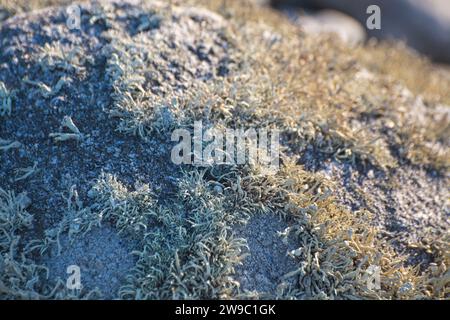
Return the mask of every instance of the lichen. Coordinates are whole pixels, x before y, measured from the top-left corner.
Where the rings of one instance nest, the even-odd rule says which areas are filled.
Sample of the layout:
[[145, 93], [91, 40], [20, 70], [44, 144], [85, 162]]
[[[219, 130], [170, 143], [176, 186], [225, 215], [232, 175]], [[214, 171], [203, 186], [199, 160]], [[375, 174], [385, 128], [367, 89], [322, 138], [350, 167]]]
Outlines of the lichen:
[[12, 99], [10, 91], [6, 88], [5, 84], [1, 81], [0, 82], [0, 116], [11, 115], [12, 109]]

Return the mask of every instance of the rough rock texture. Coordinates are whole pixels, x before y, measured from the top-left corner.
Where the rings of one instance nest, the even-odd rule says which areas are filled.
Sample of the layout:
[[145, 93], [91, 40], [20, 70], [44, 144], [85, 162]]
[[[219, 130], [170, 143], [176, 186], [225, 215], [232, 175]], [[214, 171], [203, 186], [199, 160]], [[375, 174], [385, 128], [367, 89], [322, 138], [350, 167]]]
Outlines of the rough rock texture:
[[237, 235], [247, 240], [249, 250], [244, 253], [249, 255], [243, 260], [243, 264], [236, 269], [241, 290], [254, 292], [256, 296], [264, 298], [265, 294], [272, 295], [276, 294], [278, 286], [286, 286], [286, 280], [282, 277], [289, 272], [295, 269], [295, 262], [287, 255], [290, 251], [295, 250], [298, 246], [292, 238], [285, 242], [282, 241], [281, 235], [289, 225], [285, 222], [266, 215], [260, 215], [254, 217], [244, 226], [236, 228]]
[[81, 290], [100, 290], [104, 299], [113, 299], [117, 297], [119, 288], [125, 282], [125, 278], [131, 271], [135, 265], [136, 259], [131, 254], [132, 250], [138, 245], [118, 235], [116, 231], [109, 227], [105, 226], [94, 230], [83, 237], [70, 241], [66, 235], [61, 240], [62, 251], [58, 253], [55, 247], [49, 258], [45, 258], [44, 263], [48, 266], [50, 279], [60, 278], [64, 283], [69, 275], [67, 268], [74, 265], [80, 267], [80, 282], [82, 286]]
[[429, 175], [424, 170], [408, 167], [400, 168], [389, 178], [379, 173], [375, 174], [373, 170], [369, 170], [367, 174], [362, 174], [348, 165], [331, 162], [323, 164], [319, 171], [338, 184], [338, 198], [345, 205], [354, 210], [366, 208], [373, 213], [373, 224], [380, 227], [388, 238], [394, 241], [396, 247], [400, 252], [406, 250], [411, 254], [409, 263], [416, 264], [420, 262], [425, 266], [430, 262], [430, 258], [425, 251], [411, 248], [409, 244], [418, 243], [430, 230], [438, 234], [444, 235], [450, 227], [449, 222], [450, 209], [449, 204], [449, 191], [445, 181]]

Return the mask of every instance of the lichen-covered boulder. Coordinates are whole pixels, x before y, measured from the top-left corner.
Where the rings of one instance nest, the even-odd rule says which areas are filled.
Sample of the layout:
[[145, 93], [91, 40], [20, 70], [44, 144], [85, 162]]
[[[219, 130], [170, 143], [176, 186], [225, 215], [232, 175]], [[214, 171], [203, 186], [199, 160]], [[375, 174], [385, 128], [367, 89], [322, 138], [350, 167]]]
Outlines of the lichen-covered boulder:
[[[235, 2], [191, 0], [185, 2], [131, 1], [95, 1], [42, 9], [11, 16], [0, 25], [0, 299], [38, 299], [101, 298], [140, 299], [228, 299], [232, 298], [323, 299], [379, 299], [444, 298], [448, 289], [448, 200], [450, 76], [404, 48], [382, 43], [350, 46], [330, 35], [304, 33], [286, 17], [251, 0]], [[255, 161], [194, 163], [191, 150], [186, 153], [187, 162], [179, 165], [171, 157], [174, 145], [173, 133], [180, 128], [189, 140], [198, 133], [194, 123], [202, 121], [202, 131], [260, 129], [278, 131], [281, 148], [276, 169]], [[367, 277], [376, 269], [380, 273], [380, 287], [367, 287]], [[206, 133], [199, 147], [211, 145]], [[257, 154], [265, 154], [260, 142]]]

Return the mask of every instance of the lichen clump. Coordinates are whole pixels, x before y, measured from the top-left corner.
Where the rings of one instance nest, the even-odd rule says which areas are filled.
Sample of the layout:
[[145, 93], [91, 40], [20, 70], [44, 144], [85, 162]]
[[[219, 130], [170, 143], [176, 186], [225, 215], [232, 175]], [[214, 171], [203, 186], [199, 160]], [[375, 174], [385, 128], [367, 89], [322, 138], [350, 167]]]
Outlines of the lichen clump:
[[10, 92], [7, 89], [4, 83], [0, 81], [0, 116], [2, 116], [11, 115], [12, 109], [12, 100]]

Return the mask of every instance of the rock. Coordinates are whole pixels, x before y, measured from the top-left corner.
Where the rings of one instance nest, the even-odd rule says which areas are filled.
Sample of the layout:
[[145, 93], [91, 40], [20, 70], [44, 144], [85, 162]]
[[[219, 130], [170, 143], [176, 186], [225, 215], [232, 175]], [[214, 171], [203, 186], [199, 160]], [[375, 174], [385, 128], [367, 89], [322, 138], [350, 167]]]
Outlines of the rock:
[[[374, 251], [374, 260], [390, 247], [393, 234], [407, 244], [425, 238], [430, 247], [441, 244], [441, 232], [448, 230], [446, 203], [448, 179], [430, 177], [419, 165], [442, 165], [426, 154], [414, 168], [408, 165], [385, 172], [384, 164], [390, 165], [391, 151], [402, 166], [409, 158], [410, 142], [400, 135], [414, 135], [414, 141], [440, 145], [448, 150], [446, 130], [449, 123], [438, 114], [437, 102], [445, 113], [448, 82], [443, 80], [427, 82], [445, 92], [438, 102], [428, 97], [432, 93], [402, 90], [401, 78], [392, 73], [392, 80], [362, 59], [373, 61], [371, 47], [352, 49], [335, 42], [299, 32], [279, 14], [238, 4], [226, 18], [205, 9], [169, 5], [155, 1], [105, 1], [80, 4], [82, 13], [79, 29], [73, 30], [65, 20], [66, 8], [55, 7], [9, 18], [0, 25], [0, 64], [8, 64], [0, 73], [0, 80], [15, 94], [12, 115], [0, 119], [0, 138], [20, 140], [22, 150], [1, 153], [0, 184], [8, 193], [0, 192], [0, 220], [14, 212], [19, 226], [10, 223], [0, 242], [0, 261], [16, 257], [18, 269], [0, 273], [0, 282], [12, 288], [11, 297], [66, 298], [67, 292], [52, 290], [58, 279], [67, 280], [67, 266], [79, 265], [83, 290], [98, 288], [101, 294], [82, 296], [88, 298], [158, 299], [301, 298], [347, 298], [349, 294], [366, 298], [367, 291], [342, 280], [342, 274], [355, 274], [365, 252]], [[190, 128], [195, 119], [203, 120], [211, 127], [247, 128], [280, 127], [283, 150], [283, 172], [268, 175], [254, 166], [223, 166], [204, 168], [176, 165], [170, 157], [173, 144], [170, 137], [175, 128]], [[48, 133], [60, 131], [63, 117], [72, 117], [85, 137], [85, 141], [54, 144]], [[399, 288], [403, 298], [424, 297], [419, 286], [411, 288], [396, 279], [386, 279], [382, 298], [396, 298], [390, 292]], [[373, 226], [386, 233], [377, 234], [377, 242], [360, 252], [350, 248], [350, 238], [365, 240]], [[54, 87], [64, 75], [74, 80], [56, 92], [57, 97], [44, 97], [37, 85], [22, 80], [26, 77], [35, 83]], [[15, 171], [36, 163], [37, 173], [26, 181], [15, 181]], [[431, 254], [416, 249], [411, 264], [415, 268], [432, 261]], [[406, 66], [416, 80], [427, 81], [429, 74], [411, 63]], [[336, 252], [356, 262], [339, 269], [332, 254]], [[436, 257], [433, 273], [445, 274], [445, 267]], [[319, 26], [334, 20], [321, 14], [314, 15]], [[374, 215], [366, 224], [359, 216], [366, 210]], [[419, 129], [413, 133], [398, 130], [410, 126]], [[413, 274], [403, 277], [415, 285]], [[355, 159], [340, 156], [348, 150]], [[391, 249], [403, 252], [406, 247], [399, 245]], [[12, 203], [9, 191], [18, 194]]]
[[317, 13], [300, 15], [296, 21], [306, 32], [314, 34], [317, 33], [332, 33], [337, 35], [346, 43], [353, 45], [364, 42], [366, 35], [365, 30], [359, 22], [351, 17], [338, 11], [332, 10], [324, 10]]
[[436, 61], [450, 63], [450, 2], [446, 0], [399, 0], [395, 1], [387, 0], [360, 0], [356, 1], [350, 0], [271, 0], [272, 4], [276, 6], [291, 5], [333, 9], [341, 11], [353, 17], [365, 26], [369, 16], [366, 12], [368, 6], [373, 5], [378, 5], [381, 10], [381, 30], [367, 30], [369, 36], [381, 39], [389, 39], [393, 38], [403, 40], [409, 45], [415, 49], [427, 55]]

